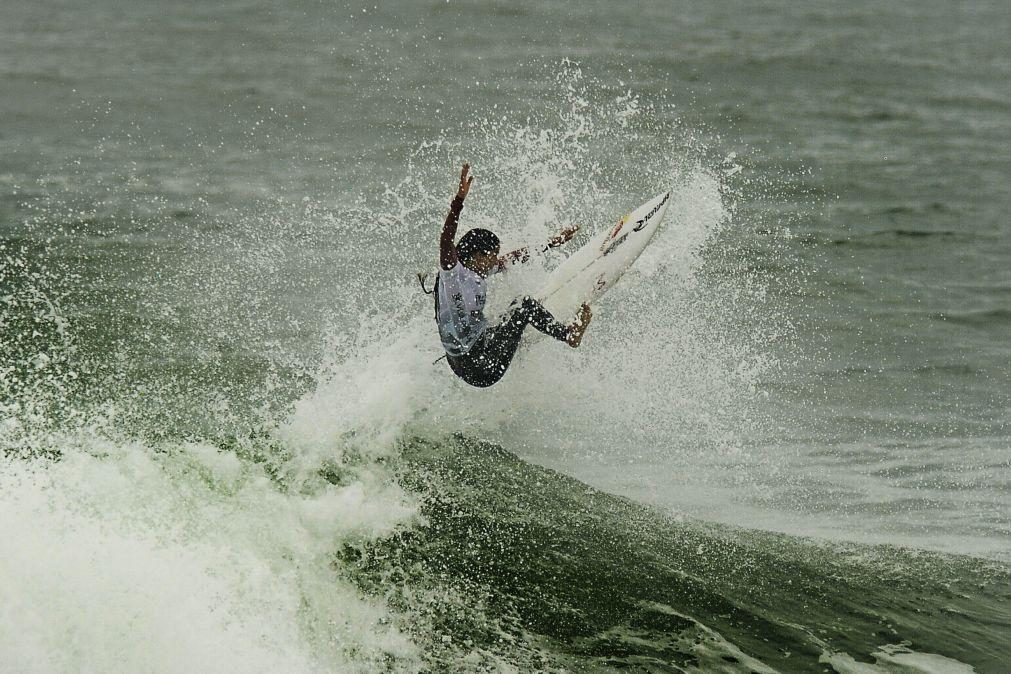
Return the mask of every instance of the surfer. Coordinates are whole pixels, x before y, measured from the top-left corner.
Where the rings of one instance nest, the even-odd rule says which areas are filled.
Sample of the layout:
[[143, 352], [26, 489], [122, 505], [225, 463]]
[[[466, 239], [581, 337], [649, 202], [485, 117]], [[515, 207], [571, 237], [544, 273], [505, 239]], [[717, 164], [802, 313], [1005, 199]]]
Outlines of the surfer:
[[[574, 348], [578, 347], [591, 318], [590, 306], [583, 304], [575, 321], [569, 325], [563, 325], [535, 299], [526, 297], [515, 301], [501, 323], [490, 327], [483, 313], [486, 300], [485, 280], [489, 275], [503, 271], [511, 264], [526, 262], [530, 257], [528, 249], [524, 247], [503, 256], [499, 256], [500, 244], [497, 235], [486, 229], [472, 229], [463, 235], [458, 243], [454, 244], [461, 210], [474, 178], [469, 173], [469, 164], [464, 163], [461, 171], [459, 187], [443, 227], [440, 240], [440, 266], [435, 291], [436, 320], [449, 365], [455, 374], [474, 387], [488, 387], [499, 381], [512, 361], [524, 330], [528, 325]], [[579, 226], [573, 226], [563, 230], [548, 242], [547, 247], [560, 246], [574, 236]]]

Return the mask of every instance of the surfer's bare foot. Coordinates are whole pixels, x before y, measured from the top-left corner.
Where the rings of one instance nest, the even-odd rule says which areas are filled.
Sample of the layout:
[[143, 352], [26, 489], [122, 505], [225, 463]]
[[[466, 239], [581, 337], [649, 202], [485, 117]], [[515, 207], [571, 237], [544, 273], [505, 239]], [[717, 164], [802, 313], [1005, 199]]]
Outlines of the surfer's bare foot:
[[575, 348], [580, 345], [583, 335], [591, 320], [592, 313], [588, 304], [583, 304], [575, 321], [569, 327], [569, 334], [566, 340], [569, 346]]

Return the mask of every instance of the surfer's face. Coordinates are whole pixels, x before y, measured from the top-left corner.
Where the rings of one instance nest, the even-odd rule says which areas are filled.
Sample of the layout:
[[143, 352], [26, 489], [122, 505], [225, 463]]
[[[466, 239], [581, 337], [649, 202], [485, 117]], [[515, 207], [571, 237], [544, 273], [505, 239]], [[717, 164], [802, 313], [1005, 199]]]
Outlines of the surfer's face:
[[474, 253], [463, 263], [466, 267], [482, 276], [486, 276], [498, 263], [498, 251], [491, 251], [489, 252], [480, 252]]

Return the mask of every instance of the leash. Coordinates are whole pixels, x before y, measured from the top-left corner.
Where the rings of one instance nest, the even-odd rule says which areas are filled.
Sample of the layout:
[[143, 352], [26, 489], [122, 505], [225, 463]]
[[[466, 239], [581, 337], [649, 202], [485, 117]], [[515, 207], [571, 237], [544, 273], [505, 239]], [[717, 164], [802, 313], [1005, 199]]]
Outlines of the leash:
[[425, 281], [429, 274], [427, 273], [419, 273], [415, 275], [423, 292], [428, 295], [434, 294], [435, 290], [434, 285], [432, 290], [428, 290], [425, 285]]

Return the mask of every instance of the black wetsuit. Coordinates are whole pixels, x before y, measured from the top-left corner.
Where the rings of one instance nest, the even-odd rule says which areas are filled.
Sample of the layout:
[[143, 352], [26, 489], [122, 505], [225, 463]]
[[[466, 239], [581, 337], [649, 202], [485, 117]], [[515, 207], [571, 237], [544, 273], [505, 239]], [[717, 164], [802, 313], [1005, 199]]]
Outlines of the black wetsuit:
[[536, 299], [525, 297], [514, 303], [505, 319], [498, 325], [489, 327], [465, 355], [459, 356], [447, 355], [447, 360], [454, 373], [470, 385], [477, 387], [488, 387], [499, 381], [507, 370], [515, 354], [526, 326], [531, 325], [541, 332], [560, 341], [566, 341], [569, 335], [569, 329], [560, 323]]
[[[440, 312], [440, 282], [437, 277], [435, 292], [435, 321], [440, 322], [440, 313], [445, 313], [449, 321], [463, 320], [467, 328], [449, 336], [442, 334], [443, 327], [440, 323], [440, 335], [447, 350], [447, 360], [454, 373], [470, 385], [477, 387], [488, 387], [500, 380], [509, 366], [519, 345], [525, 326], [532, 325], [541, 332], [564, 342], [569, 336], [569, 328], [559, 323], [536, 299], [525, 297], [514, 302], [507, 316], [499, 325], [488, 327], [462, 355], [453, 355], [448, 352], [462, 346], [460, 338], [473, 327], [485, 323], [483, 312], [484, 302], [483, 288], [478, 284], [472, 285], [471, 290], [474, 294], [469, 300], [458, 294], [446, 298], [447, 302], [459, 302], [459, 310], [455, 312], [451, 307], [442, 307], [446, 312]], [[463, 197], [458, 195], [451, 203], [440, 241], [440, 278], [444, 273], [451, 272], [460, 264], [453, 241], [463, 204]], [[464, 292], [461, 287], [454, 292]]]

